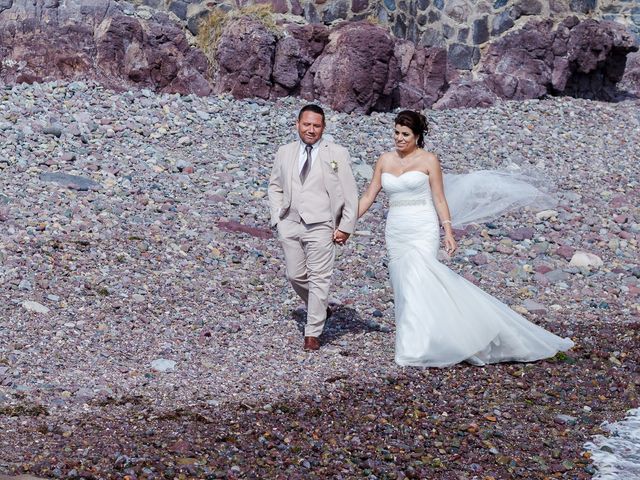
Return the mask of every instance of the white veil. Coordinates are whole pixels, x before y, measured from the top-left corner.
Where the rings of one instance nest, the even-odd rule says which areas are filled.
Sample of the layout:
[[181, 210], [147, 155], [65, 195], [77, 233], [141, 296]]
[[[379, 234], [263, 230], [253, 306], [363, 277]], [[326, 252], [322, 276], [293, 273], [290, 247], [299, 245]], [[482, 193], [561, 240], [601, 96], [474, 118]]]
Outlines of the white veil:
[[465, 174], [446, 174], [443, 179], [445, 194], [452, 218], [452, 226], [459, 228], [470, 223], [482, 223], [496, 218], [508, 211], [527, 206], [536, 211], [552, 208], [558, 203], [555, 197], [540, 185], [542, 181], [534, 176], [518, 171], [481, 170]]

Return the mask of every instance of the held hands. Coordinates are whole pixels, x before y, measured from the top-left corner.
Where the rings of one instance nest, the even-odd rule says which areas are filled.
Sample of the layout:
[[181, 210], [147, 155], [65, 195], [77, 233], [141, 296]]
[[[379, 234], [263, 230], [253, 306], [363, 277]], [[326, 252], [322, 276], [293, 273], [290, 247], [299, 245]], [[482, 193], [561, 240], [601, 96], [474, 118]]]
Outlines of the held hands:
[[453, 235], [454, 234], [448, 233], [444, 235], [444, 244], [446, 253], [450, 256], [454, 254], [457, 249], [457, 245]]
[[333, 238], [334, 242], [339, 245], [344, 245], [349, 237], [351, 235], [350, 234], [337, 229], [334, 231]]

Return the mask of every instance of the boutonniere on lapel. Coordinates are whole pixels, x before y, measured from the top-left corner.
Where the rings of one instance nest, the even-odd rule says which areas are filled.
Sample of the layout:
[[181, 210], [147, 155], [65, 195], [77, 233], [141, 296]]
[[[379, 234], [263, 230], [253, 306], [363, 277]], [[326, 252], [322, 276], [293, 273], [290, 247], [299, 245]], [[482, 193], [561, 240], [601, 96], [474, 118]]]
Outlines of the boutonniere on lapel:
[[335, 159], [334, 161], [333, 158], [330, 162], [330, 165], [334, 173], [336, 173], [338, 169], [338, 164]]

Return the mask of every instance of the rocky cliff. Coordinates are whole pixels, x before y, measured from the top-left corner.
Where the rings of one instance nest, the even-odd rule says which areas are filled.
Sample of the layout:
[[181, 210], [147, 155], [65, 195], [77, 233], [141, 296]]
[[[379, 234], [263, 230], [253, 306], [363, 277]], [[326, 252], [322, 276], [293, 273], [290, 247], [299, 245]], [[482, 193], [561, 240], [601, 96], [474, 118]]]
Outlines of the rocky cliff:
[[411, 42], [394, 38], [384, 28], [367, 22], [346, 22], [332, 29], [316, 25], [286, 27], [280, 36], [255, 19], [243, 17], [223, 28], [215, 59], [219, 67], [214, 87], [218, 92], [229, 91], [239, 97], [256, 96], [270, 98], [286, 95], [300, 95], [309, 99], [317, 99], [337, 110], [349, 112], [365, 112], [398, 108], [443, 108], [489, 106], [498, 98], [518, 100], [538, 98], [551, 94], [612, 101], [621, 96], [618, 86], [624, 75], [627, 54], [635, 50], [634, 40], [624, 27], [614, 22], [580, 21], [575, 17], [569, 17], [556, 27], [552, 21], [533, 21], [488, 46], [477, 73], [473, 75], [455, 70], [446, 49], [439, 47], [420, 47]]
[[[393, 35], [388, 28], [372, 20], [342, 22], [330, 27], [322, 23], [293, 22], [291, 17], [255, 15], [256, 10], [224, 12], [216, 9], [198, 28], [198, 47], [188, 28], [174, 13], [112, 0], [0, 0], [0, 82], [7, 84], [40, 82], [55, 79], [94, 79], [115, 90], [143, 87], [163, 92], [206, 94], [230, 92], [237, 97], [258, 97], [268, 99], [292, 95], [322, 102], [339, 111], [365, 113], [396, 108], [446, 108], [488, 106], [500, 98], [519, 100], [554, 95], [567, 95], [590, 99], [611, 100], [640, 93], [640, 68], [637, 56], [627, 57], [639, 48], [631, 30], [622, 23], [568, 15], [561, 19], [532, 17], [495, 37], [487, 36], [481, 48], [460, 44], [415, 42]], [[520, 2], [521, 20], [525, 2]], [[168, 3], [156, 2], [160, 8]]]
[[121, 90], [133, 86], [146, 87], [163, 92], [193, 93], [204, 96], [212, 90], [206, 74], [208, 61], [202, 52], [190, 46], [181, 27], [167, 13], [159, 12], [143, 17], [136, 14], [132, 5], [111, 0], [0, 0], [0, 81], [7, 84], [39, 82], [56, 79], [95, 79], [112, 89]]

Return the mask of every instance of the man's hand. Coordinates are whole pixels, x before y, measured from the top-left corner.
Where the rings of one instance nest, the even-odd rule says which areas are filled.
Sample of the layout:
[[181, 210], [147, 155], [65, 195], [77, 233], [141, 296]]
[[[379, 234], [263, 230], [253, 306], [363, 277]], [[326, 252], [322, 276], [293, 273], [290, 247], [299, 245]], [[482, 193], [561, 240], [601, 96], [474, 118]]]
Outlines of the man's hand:
[[340, 245], [344, 245], [349, 237], [351, 235], [350, 234], [337, 229], [334, 232], [333, 238], [334, 242]]

